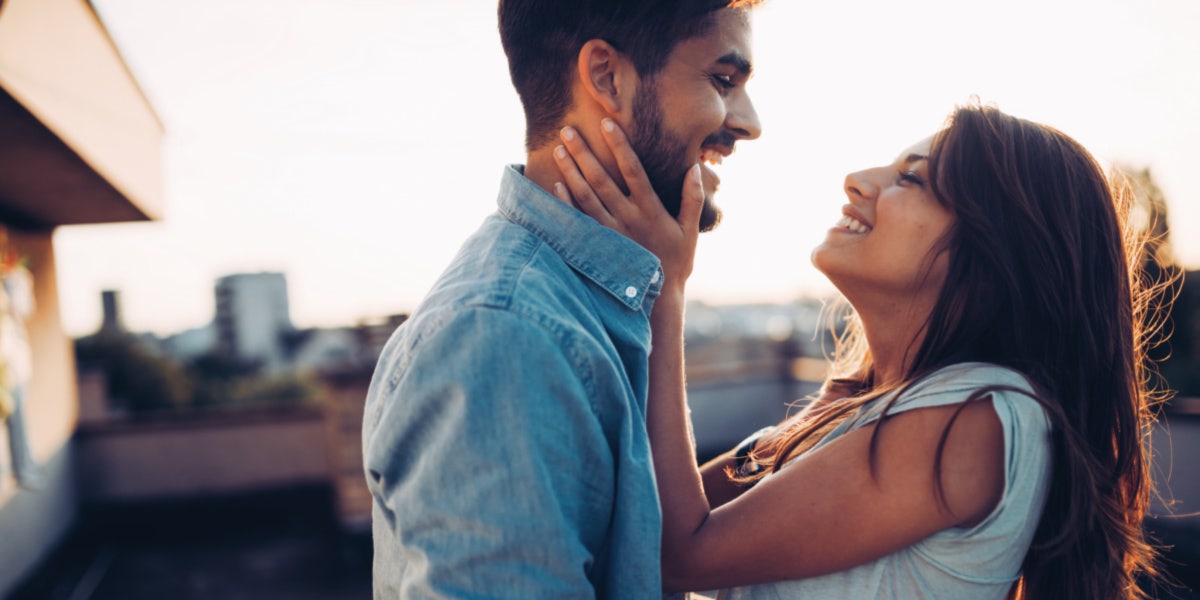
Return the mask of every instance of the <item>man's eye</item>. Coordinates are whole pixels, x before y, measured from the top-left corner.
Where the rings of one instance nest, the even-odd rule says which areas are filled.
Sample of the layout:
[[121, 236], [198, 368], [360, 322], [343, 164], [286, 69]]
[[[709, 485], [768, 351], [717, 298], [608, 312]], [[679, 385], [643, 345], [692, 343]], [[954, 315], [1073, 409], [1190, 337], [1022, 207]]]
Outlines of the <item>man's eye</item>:
[[715, 85], [719, 88], [725, 90], [731, 89], [736, 85], [730, 75], [714, 74], [711, 77]]

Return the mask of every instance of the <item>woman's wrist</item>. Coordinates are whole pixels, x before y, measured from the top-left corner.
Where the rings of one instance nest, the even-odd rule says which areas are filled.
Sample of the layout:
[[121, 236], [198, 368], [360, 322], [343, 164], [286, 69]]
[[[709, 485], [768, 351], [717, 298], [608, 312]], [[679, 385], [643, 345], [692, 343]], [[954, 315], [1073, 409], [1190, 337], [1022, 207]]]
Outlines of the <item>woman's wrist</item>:
[[661, 289], [658, 298], [655, 302], [656, 306], [667, 305], [682, 307], [686, 302], [685, 286], [681, 283], [673, 285], [666, 282]]

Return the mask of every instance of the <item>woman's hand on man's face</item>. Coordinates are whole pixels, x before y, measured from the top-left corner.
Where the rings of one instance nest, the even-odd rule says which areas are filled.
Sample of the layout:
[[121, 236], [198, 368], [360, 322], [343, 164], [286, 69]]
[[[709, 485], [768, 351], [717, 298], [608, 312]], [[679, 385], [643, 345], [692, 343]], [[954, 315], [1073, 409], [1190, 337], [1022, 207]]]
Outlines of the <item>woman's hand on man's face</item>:
[[563, 144], [554, 150], [555, 161], [566, 183], [555, 183], [555, 194], [559, 199], [575, 206], [602, 224], [623, 234], [654, 253], [661, 261], [665, 276], [664, 285], [675, 285], [681, 291], [692, 270], [704, 198], [699, 165], [693, 166], [684, 179], [680, 211], [677, 220], [667, 212], [651, 185], [641, 163], [622, 130], [610, 119], [605, 118], [600, 126], [603, 138], [616, 160], [619, 170], [629, 189], [629, 194], [624, 193], [596, 158], [580, 135], [572, 127], [566, 127], [559, 133]]

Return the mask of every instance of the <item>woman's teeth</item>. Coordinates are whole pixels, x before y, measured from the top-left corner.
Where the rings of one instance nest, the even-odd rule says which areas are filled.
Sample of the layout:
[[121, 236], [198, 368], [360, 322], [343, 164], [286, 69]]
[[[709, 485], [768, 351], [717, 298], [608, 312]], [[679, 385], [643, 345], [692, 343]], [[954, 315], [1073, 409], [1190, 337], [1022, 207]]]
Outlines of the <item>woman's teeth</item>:
[[848, 216], [844, 216], [841, 220], [838, 221], [837, 225], [842, 228], [858, 233], [865, 233], [870, 232], [871, 228], [857, 220]]
[[710, 149], [706, 149], [702, 151], [701, 157], [701, 161], [711, 164], [717, 165], [722, 164], [723, 156], [718, 151]]

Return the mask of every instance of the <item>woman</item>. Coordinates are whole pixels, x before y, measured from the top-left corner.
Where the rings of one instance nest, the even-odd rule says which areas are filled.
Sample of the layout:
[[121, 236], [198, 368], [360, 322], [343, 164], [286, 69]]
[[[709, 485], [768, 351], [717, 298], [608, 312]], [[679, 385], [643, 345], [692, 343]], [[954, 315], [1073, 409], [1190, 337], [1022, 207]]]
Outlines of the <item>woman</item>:
[[688, 176], [678, 220], [662, 210], [621, 130], [607, 121], [602, 129], [631, 192], [622, 194], [577, 136], [563, 136], [570, 156], [558, 160], [565, 182], [556, 195], [653, 250], [662, 259], [665, 281], [652, 315], [654, 342], [647, 420], [664, 515], [662, 567], [668, 591], [723, 589], [725, 598], [1138, 598], [1138, 577], [1155, 575], [1154, 553], [1141, 532], [1150, 486], [1144, 437], [1151, 422], [1143, 357], [1137, 253], [1124, 247], [1123, 206], [1090, 153], [1061, 132], [984, 107], [968, 106], [955, 111], [944, 129], [901, 153], [892, 164], [848, 175], [842, 217], [811, 258], [854, 308], [822, 392], [802, 412], [697, 470], [688, 421], [683, 372], [683, 291], [691, 269], [703, 192], [698, 166]]

